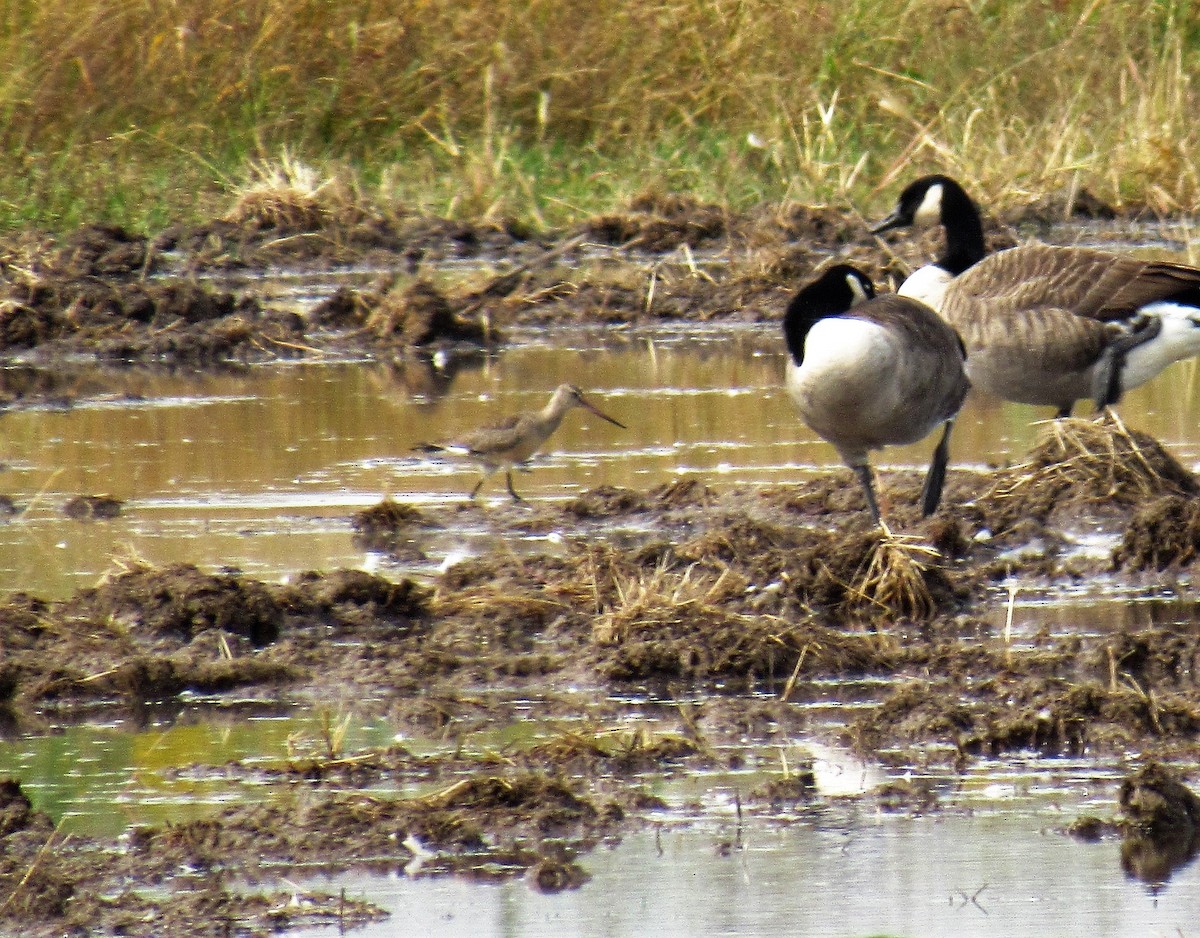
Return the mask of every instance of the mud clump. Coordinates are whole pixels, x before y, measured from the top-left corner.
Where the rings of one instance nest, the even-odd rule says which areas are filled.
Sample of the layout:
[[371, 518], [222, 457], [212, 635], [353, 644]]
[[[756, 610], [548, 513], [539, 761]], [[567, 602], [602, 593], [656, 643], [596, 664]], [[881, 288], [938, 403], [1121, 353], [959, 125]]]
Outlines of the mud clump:
[[351, 520], [355, 532], [354, 543], [360, 548], [396, 554], [406, 547], [411, 547], [413, 528], [421, 529], [436, 526], [436, 522], [418, 509], [395, 502], [389, 496], [376, 505], [355, 513]]
[[210, 365], [228, 361], [279, 356], [293, 350], [304, 330], [301, 321], [295, 315], [265, 312], [256, 299], [185, 282], [151, 282], [93, 278], [24, 278], [11, 282], [0, 297], [0, 354], [37, 350], [39, 357], [56, 359], [66, 354], [89, 354], [112, 362], [150, 361]]
[[809, 803], [815, 799], [818, 793], [815, 775], [810, 766], [779, 779], [775, 779], [761, 785], [751, 791], [748, 796], [748, 801], [769, 805], [771, 809], [777, 811], [786, 806]]
[[599, 242], [656, 252], [665, 252], [683, 245], [694, 248], [725, 235], [727, 227], [728, 212], [719, 206], [702, 204], [690, 197], [652, 192], [646, 192], [632, 199], [627, 212], [599, 216], [589, 221], [586, 229], [589, 237]]
[[1158, 885], [1167, 881], [1174, 870], [1190, 862], [1200, 851], [1200, 799], [1183, 783], [1175, 772], [1160, 763], [1150, 762], [1122, 781], [1119, 793], [1119, 802], [1125, 826], [1125, 834], [1121, 846], [1121, 865], [1129, 875], [1149, 884]]
[[842, 532], [830, 532], [804, 526], [787, 527], [764, 522], [745, 515], [728, 514], [718, 519], [707, 532], [675, 549], [680, 558], [708, 566], [725, 564], [744, 572], [750, 581], [764, 587], [773, 584], [809, 606], [827, 609], [843, 622], [866, 621], [882, 625], [902, 619], [926, 619], [955, 609], [964, 598], [945, 567], [944, 559], [935, 549], [882, 536], [874, 528], [862, 527]]
[[1193, 837], [1200, 833], [1200, 799], [1168, 768], [1158, 763], [1151, 762], [1122, 781], [1118, 801], [1128, 822], [1146, 833], [1158, 835], [1172, 834]]
[[283, 610], [265, 586], [253, 580], [230, 574], [208, 574], [191, 565], [182, 564], [163, 569], [137, 568], [114, 577], [106, 583], [81, 595], [79, 605], [89, 608], [93, 616], [124, 623], [130, 629], [151, 636], [169, 636], [187, 643], [204, 630], [217, 630], [246, 638], [256, 648], [277, 640], [283, 621]]
[[565, 511], [581, 519], [590, 518], [605, 518], [647, 511], [648, 503], [642, 494], [624, 488], [608, 486], [602, 486], [583, 493], [569, 501], [565, 507]]
[[0, 910], [0, 921], [7, 919], [12, 923], [61, 918], [76, 890], [58, 858], [44, 848], [52, 843], [55, 833], [53, 822], [47, 814], [33, 809], [31, 802], [18, 781], [11, 779], [0, 780], [0, 888], [6, 898]]
[[419, 280], [405, 288], [395, 287], [383, 294], [366, 319], [366, 327], [378, 340], [393, 341], [402, 346], [423, 346], [436, 341], [465, 342], [483, 344], [490, 339], [485, 324], [477, 319], [469, 319], [454, 310], [445, 295], [429, 282]]
[[309, 615], [353, 607], [368, 610], [371, 617], [399, 623], [424, 616], [428, 611], [431, 591], [409, 579], [396, 582], [359, 570], [344, 569], [328, 573], [306, 572], [298, 576], [293, 584], [276, 589], [273, 594], [290, 614]]
[[1152, 499], [1170, 495], [1195, 496], [1200, 490], [1195, 477], [1157, 440], [1139, 431], [1128, 429], [1112, 411], [1106, 411], [1097, 419], [1066, 418], [1054, 421], [1043, 431], [1025, 463], [999, 472], [993, 488], [979, 502], [998, 535], [1025, 519], [1049, 521], [1058, 511], [1074, 517], [1082, 510], [1102, 518]]
[[1200, 552], [1200, 505], [1195, 496], [1171, 495], [1163, 496], [1138, 509], [1130, 521], [1121, 541], [1114, 550], [1112, 560], [1114, 569], [1163, 571], [1169, 567], [1183, 567], [1191, 564]]
[[563, 781], [518, 772], [510, 776], [477, 774], [421, 798], [383, 798], [364, 793], [311, 795], [274, 804], [229, 808], [210, 819], [141, 830], [133, 844], [140, 859], [164, 870], [181, 865], [213, 870], [224, 869], [227, 859], [254, 849], [261, 860], [316, 865], [330, 871], [364, 865], [362, 857], [370, 857], [376, 869], [399, 869], [411, 865], [425, 875], [475, 871], [501, 879], [521, 875], [561, 849], [543, 843], [550, 840], [582, 847], [623, 821], [624, 812], [615, 802], [599, 802], [575, 791]]

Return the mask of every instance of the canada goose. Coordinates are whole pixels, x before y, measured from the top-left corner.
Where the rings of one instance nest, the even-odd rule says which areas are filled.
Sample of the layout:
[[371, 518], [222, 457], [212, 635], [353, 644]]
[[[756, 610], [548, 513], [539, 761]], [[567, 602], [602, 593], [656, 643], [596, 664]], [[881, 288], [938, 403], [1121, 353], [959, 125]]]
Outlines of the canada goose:
[[1057, 406], [1059, 417], [1069, 416], [1077, 399], [1091, 398], [1098, 409], [1115, 404], [1125, 391], [1147, 382], [1174, 361], [1200, 354], [1200, 269], [1086, 248], [1029, 244], [986, 255], [977, 207], [958, 183], [946, 176], [926, 176], [906, 187], [893, 214], [872, 229], [875, 234], [895, 227], [942, 224], [947, 241], [940, 260], [913, 273], [897, 291], [933, 306], [961, 335], [968, 351], [967, 373], [973, 385], [1013, 402]]
[[785, 387], [808, 426], [837, 449], [841, 459], [859, 476], [873, 521], [884, 528], [874, 491], [868, 458], [870, 450], [916, 442], [940, 424], [945, 426], [927, 473], [921, 499], [923, 515], [931, 515], [939, 503], [948, 459], [951, 427], [968, 389], [962, 343], [952, 329], [923, 303], [894, 294], [877, 296], [869, 278], [852, 266], [841, 264], [828, 268], [819, 278], [802, 288], [789, 303], [783, 325], [789, 355]]
[[521, 468], [558, 428], [565, 414], [574, 407], [581, 407], [625, 430], [625, 425], [599, 410], [585, 398], [579, 388], [569, 384], [561, 384], [554, 392], [547, 404], [539, 410], [524, 412], [470, 432], [455, 441], [435, 444], [420, 444], [414, 449], [424, 452], [442, 452], [466, 457], [480, 464], [484, 474], [469, 495], [473, 499], [489, 477], [501, 468], [505, 468], [508, 491], [515, 501], [524, 501], [513, 489], [512, 474], [513, 468]]

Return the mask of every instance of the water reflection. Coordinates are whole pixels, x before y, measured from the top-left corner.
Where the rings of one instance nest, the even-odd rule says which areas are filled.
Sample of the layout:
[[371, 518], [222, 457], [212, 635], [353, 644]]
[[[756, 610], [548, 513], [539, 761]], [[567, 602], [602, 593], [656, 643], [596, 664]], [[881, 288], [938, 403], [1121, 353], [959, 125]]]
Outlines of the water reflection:
[[[744, 850], [720, 851], [717, 845], [729, 839], [733, 826], [666, 829], [626, 837], [619, 845], [598, 848], [581, 860], [593, 879], [583, 889], [546, 897], [520, 881], [484, 886], [461, 881], [349, 876], [314, 883], [373, 901], [392, 911], [392, 919], [356, 932], [366, 938], [402, 933], [441, 936], [469, 934], [482, 938], [578, 936], [697, 935], [798, 935], [834, 938], [856, 935], [918, 935], [924, 938], [1030, 938], [1083, 933], [1120, 938], [1190, 934], [1200, 908], [1200, 876], [1190, 867], [1169, 890], [1150, 897], [1133, 882], [1122, 882], [1113, 843], [1083, 844], [1044, 830], [1041, 822], [1018, 810], [935, 818], [827, 816], [824, 820], [751, 824], [743, 833]], [[334, 935], [331, 928], [305, 934]]]
[[[412, 453], [415, 443], [458, 433], [515, 411], [540, 406], [559, 382], [577, 383], [605, 410], [630, 427], [627, 431], [597, 432], [600, 422], [583, 413], [565, 422], [522, 485], [526, 498], [559, 499], [604, 483], [644, 489], [692, 473], [716, 488], [746, 482], [799, 482], [815, 467], [839, 466], [832, 449], [803, 427], [781, 387], [783, 354], [774, 328], [692, 329], [685, 333], [621, 330], [528, 333], [525, 343], [492, 356], [399, 359], [388, 363], [347, 362], [293, 363], [203, 374], [75, 369], [54, 380], [25, 368], [0, 370], [35, 398], [53, 386], [52, 398], [28, 399], [0, 417], [0, 488], [26, 510], [0, 527], [0, 587], [56, 598], [95, 581], [116, 551], [132, 551], [155, 563], [182, 561], [235, 566], [269, 579], [306, 569], [370, 565], [374, 560], [353, 545], [349, 517], [386, 495], [435, 508], [469, 493], [477, 478], [474, 468]], [[1200, 402], [1194, 399], [1194, 366], [1184, 362], [1128, 396], [1121, 409], [1126, 422], [1163, 440], [1188, 465], [1200, 459]], [[960, 469], [1019, 460], [1038, 432], [1039, 410], [974, 397], [957, 424], [952, 465]], [[78, 494], [109, 494], [127, 503], [115, 521], [83, 523], [62, 517], [64, 502]], [[884, 466], [925, 467], [933, 441], [887, 451]], [[456, 545], [438, 544], [442, 556]]]
[[1200, 851], [1200, 831], [1193, 828], [1186, 831], [1177, 831], [1156, 835], [1134, 832], [1127, 835], [1122, 839], [1120, 851], [1121, 867], [1128, 876], [1147, 885], [1153, 893], [1159, 894], [1173, 875], [1193, 862]]

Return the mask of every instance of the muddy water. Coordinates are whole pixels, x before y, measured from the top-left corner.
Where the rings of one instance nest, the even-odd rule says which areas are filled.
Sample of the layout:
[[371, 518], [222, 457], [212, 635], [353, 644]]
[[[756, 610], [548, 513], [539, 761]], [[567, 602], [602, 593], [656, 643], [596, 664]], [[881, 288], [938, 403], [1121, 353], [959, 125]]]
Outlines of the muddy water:
[[[1009, 810], [935, 819], [816, 817], [810, 823], [742, 830], [743, 848], [727, 855], [719, 847], [736, 836], [735, 827], [678, 830], [627, 838], [617, 849], [595, 851], [586, 863], [594, 879], [578, 893], [542, 896], [520, 881], [493, 886], [447, 881], [347, 877], [328, 884], [370, 896], [394, 913], [390, 924], [357, 932], [365, 938], [392, 934], [506, 936], [632, 936], [652, 933], [677, 938], [701, 934], [830, 936], [897, 935], [930, 938], [1034, 938], [1075, 934], [1138, 937], [1189, 935], [1200, 906], [1196, 898], [1200, 875], [1193, 867], [1159, 895], [1117, 873], [1117, 848], [1110, 844], [1079, 845], [1043, 831], [1044, 817]], [[1063, 869], [1088, 888], [1063, 888]], [[330, 929], [305, 934], [335, 935]]]
[[[529, 499], [555, 499], [601, 484], [646, 488], [691, 473], [713, 486], [801, 480], [813, 467], [835, 464], [834, 453], [798, 420], [780, 386], [782, 361], [774, 330], [722, 330], [676, 333], [579, 332], [535, 340], [450, 372], [419, 364], [322, 363], [264, 367], [223, 375], [134, 375], [83, 370], [70, 378], [62, 404], [13, 409], [2, 416], [0, 489], [25, 511], [0, 528], [0, 589], [57, 598], [91, 583], [121, 555], [134, 554], [159, 564], [177, 561], [233, 566], [271, 580], [303, 570], [376, 563], [352, 545], [349, 517], [385, 495], [436, 509], [460, 500], [480, 477], [472, 466], [411, 452], [415, 444], [454, 435], [518, 410], [540, 407], [558, 382], [572, 381], [630, 429], [620, 430], [581, 411], [571, 412], [529, 474], [517, 473], [516, 488]], [[1191, 365], [1183, 364], [1130, 395], [1121, 410], [1127, 422], [1165, 441], [1188, 466], [1200, 461], [1200, 407]], [[1021, 458], [1048, 413], [978, 398], [970, 401], [955, 430], [954, 463], [970, 469]], [[62, 506], [79, 495], [111, 495], [126, 502], [119, 518], [85, 523], [65, 518]], [[882, 466], [922, 466], [931, 448], [927, 443], [885, 452]], [[423, 548], [433, 564], [471, 545], [435, 533]], [[507, 498], [500, 475], [483, 490], [483, 499]]]
[[[19, 407], [3, 415], [0, 487], [25, 510], [0, 527], [0, 583], [6, 592], [25, 590], [52, 599], [89, 584], [124, 555], [238, 568], [264, 579], [279, 579], [304, 569], [367, 565], [398, 573], [427, 571], [491, 532], [430, 532], [425, 561], [397, 568], [353, 546], [350, 515], [388, 495], [434, 510], [450, 508], [477, 480], [474, 470], [411, 452], [413, 446], [543, 402], [556, 384], [571, 380], [630, 428], [624, 432], [578, 411], [569, 415], [547, 454], [516, 485], [530, 499], [556, 499], [602, 483], [644, 488], [690, 473], [717, 487], [757, 481], [795, 481], [834, 457], [797, 419], [780, 387], [782, 361], [775, 331], [745, 328], [677, 333], [582, 332], [544, 336], [450, 372], [422, 365], [333, 362], [271, 366], [222, 375], [136, 375], [85, 369], [70, 377], [62, 405]], [[582, 858], [594, 880], [578, 892], [542, 897], [520, 881], [498, 886], [397, 877], [346, 879], [347, 890], [393, 910], [391, 922], [358, 934], [636, 934], [655, 921], [669, 934], [778, 932], [799, 934], [1044, 935], [1083, 921], [1099, 935], [1184, 934], [1200, 913], [1196, 867], [1181, 870], [1156, 898], [1121, 871], [1117, 844], [1082, 845], [1047, 830], [1085, 810], [1111, 813], [1116, 781], [1068, 760], [984, 762], [964, 776], [937, 778], [947, 810], [933, 818], [864, 817], [830, 800], [800, 822], [774, 824], [760, 817], [739, 830], [732, 802], [756, 779], [715, 777], [659, 793], [672, 805], [703, 804], [703, 821], [634, 836]], [[223, 719], [187, 702], [134, 724], [89, 725], [0, 745], [0, 774], [17, 774], [37, 801], [68, 829], [111, 835], [131, 824], [200, 815], [226, 800], [264, 796], [188, 770], [233, 759], [279, 761], [298, 738], [316, 739], [328, 714], [259, 708], [258, 716]], [[1190, 599], [1018, 594], [1012, 607], [1016, 641], [1043, 627], [1090, 632], [1132, 621], [1170, 622], [1195, 617]], [[1127, 423], [1162, 439], [1191, 467], [1200, 461], [1200, 406], [1191, 367], [1180, 366], [1130, 395], [1120, 411]], [[955, 464], [969, 469], [1021, 458], [1047, 413], [975, 398], [955, 429]], [[71, 521], [61, 509], [73, 495], [104, 493], [126, 501], [120, 517], [105, 521]], [[879, 767], [849, 767], [843, 755], [817, 753], [832, 769], [821, 784], [829, 797], [880, 772]], [[346, 748], [387, 743], [391, 728], [350, 718]], [[883, 465], [922, 466], [930, 447], [919, 445], [886, 453]], [[493, 480], [483, 497], [505, 498], [502, 481]], [[1003, 623], [1006, 598], [1000, 595], [989, 616]], [[821, 705], [853, 706], [854, 691]], [[814, 753], [812, 740], [797, 740], [797, 750]]]

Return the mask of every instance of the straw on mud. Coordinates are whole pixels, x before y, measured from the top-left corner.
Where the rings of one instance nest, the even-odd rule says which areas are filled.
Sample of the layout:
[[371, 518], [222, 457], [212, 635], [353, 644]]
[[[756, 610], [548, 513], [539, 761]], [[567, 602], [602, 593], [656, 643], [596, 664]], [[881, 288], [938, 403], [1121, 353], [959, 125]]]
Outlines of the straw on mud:
[[[1195, 480], [1167, 451], [1147, 436], [1140, 442], [1113, 411], [1107, 410], [1097, 419], [1070, 418], [1051, 421], [1035, 446], [1028, 461], [1006, 471], [986, 498], [1004, 499], [1013, 497], [1026, 488], [1042, 488], [1055, 483], [1095, 498], [1109, 498], [1120, 492], [1132, 498], [1147, 497], [1169, 491], [1195, 491]], [[1155, 450], [1147, 452], [1147, 445], [1153, 445]]]
[[888, 614], [916, 619], [929, 619], [937, 612], [937, 606], [923, 575], [928, 565], [917, 557], [931, 560], [941, 556], [937, 550], [929, 546], [916, 543], [902, 536], [880, 536], [869, 549], [869, 561], [864, 574], [850, 585], [850, 594]]
[[[0, 913], [4, 912], [28, 882], [60, 831], [66, 818], [62, 818], [51, 833], [34, 858], [27, 870], [8, 896], [0, 905]], [[61, 850], [70, 840], [72, 835], [68, 834], [55, 846]]]
[[669, 572], [660, 564], [648, 576], [641, 574], [615, 580], [616, 602], [596, 619], [593, 625], [593, 637], [599, 645], [619, 644], [624, 641], [633, 627], [642, 622], [662, 624], [716, 617], [726, 620], [744, 619], [748, 622], [756, 617], [742, 615], [720, 608], [717, 604], [745, 590], [745, 580], [726, 565], [715, 579], [707, 575], [694, 575], [698, 564], [690, 564], [682, 574]]
[[1015, 607], [1015, 602], [1018, 591], [1018, 586], [1014, 583], [1009, 583], [1008, 588], [1008, 599], [1004, 632], [1004, 639], [1006, 663], [1011, 665], [1011, 655], [1012, 651], [1011, 642], [1012, 627]]

